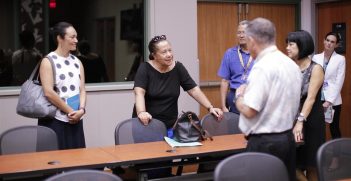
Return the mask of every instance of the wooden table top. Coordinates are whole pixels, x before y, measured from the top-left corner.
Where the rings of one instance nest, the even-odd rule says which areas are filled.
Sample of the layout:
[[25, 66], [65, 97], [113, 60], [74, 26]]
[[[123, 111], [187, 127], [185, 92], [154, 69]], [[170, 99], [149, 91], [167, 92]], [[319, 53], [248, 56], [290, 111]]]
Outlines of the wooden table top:
[[117, 145], [113, 146], [103, 147], [102, 149], [108, 153], [112, 155], [118, 160], [125, 163], [141, 163], [150, 162], [151, 159], [154, 162], [158, 161], [162, 161], [180, 158], [188, 158], [196, 156], [206, 156], [218, 154], [236, 152], [243, 151], [246, 146], [247, 141], [245, 139], [243, 134], [238, 134], [234, 135], [229, 135], [217, 136], [213, 137], [213, 141], [208, 140], [202, 142], [203, 146], [185, 147], [180, 147], [174, 148], [175, 151], [170, 152], [172, 149], [165, 141], [154, 142], [134, 144]]
[[40, 173], [64, 170], [74, 168], [96, 168], [100, 166], [103, 167], [111, 163], [115, 163], [120, 162], [112, 156], [104, 151], [100, 148], [89, 148], [85, 149], [74, 149], [66, 150], [50, 151], [18, 154], [0, 155], [0, 175], [14, 175], [19, 174], [40, 172]]
[[93, 148], [75, 149], [51, 151], [4, 155], [0, 155], [0, 177], [14, 175], [26, 175], [38, 173], [53, 173], [70, 169], [85, 168], [101, 168], [107, 166], [117, 166], [129, 164], [148, 163], [152, 163], [180, 158], [191, 158], [199, 156], [206, 156], [226, 153], [227, 154], [243, 151], [246, 146], [246, 141], [243, 134], [239, 134], [237, 135], [214, 136], [214, 141], [204, 141], [202, 146], [188, 147], [178, 147], [172, 152], [167, 152], [172, 148], [164, 141], [154, 142], [134, 144], [118, 145]]

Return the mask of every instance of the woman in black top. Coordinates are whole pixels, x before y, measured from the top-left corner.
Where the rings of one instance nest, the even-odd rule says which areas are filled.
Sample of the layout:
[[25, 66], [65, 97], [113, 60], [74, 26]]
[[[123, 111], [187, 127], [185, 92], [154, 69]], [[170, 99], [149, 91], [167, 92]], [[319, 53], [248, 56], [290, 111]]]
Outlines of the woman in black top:
[[180, 87], [202, 105], [208, 109], [210, 113], [221, 119], [223, 112], [218, 108], [214, 108], [210, 102], [191, 77], [183, 64], [174, 60], [172, 50], [170, 43], [166, 39], [166, 35], [156, 36], [150, 41], [148, 46], [150, 54], [149, 57], [149, 61], [141, 64], [138, 70], [134, 81], [135, 105], [133, 112], [133, 117], [138, 117], [143, 124], [147, 125], [151, 118], [155, 118], [163, 121], [168, 129], [172, 127], [178, 116], [178, 100], [180, 93]]

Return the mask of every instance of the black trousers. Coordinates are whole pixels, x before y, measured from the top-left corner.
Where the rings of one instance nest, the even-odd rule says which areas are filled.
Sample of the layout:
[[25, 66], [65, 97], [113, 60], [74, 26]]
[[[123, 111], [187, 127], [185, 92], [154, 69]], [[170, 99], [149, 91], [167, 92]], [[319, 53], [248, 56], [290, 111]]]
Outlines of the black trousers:
[[290, 181], [296, 181], [296, 153], [295, 142], [292, 131], [290, 130], [280, 133], [255, 134], [248, 135], [248, 142], [246, 150], [249, 152], [258, 152], [267, 153], [275, 156], [281, 159], [286, 166], [289, 176]]
[[330, 127], [330, 131], [332, 138], [333, 139], [339, 138], [341, 137], [341, 133], [339, 125], [341, 109], [341, 105], [336, 105], [338, 106], [333, 106], [334, 112], [335, 110], [334, 115], [332, 123], [331, 122], [329, 129]]

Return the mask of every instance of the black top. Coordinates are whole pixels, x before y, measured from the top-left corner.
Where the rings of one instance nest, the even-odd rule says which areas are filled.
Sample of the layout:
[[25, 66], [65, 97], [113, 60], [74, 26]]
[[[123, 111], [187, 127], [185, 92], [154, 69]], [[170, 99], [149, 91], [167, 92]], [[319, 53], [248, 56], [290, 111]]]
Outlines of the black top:
[[[161, 73], [155, 69], [148, 63], [142, 63], [139, 67], [137, 73], [135, 77], [134, 87], [139, 87], [145, 89], [145, 101], [146, 111], [150, 113], [152, 117], [161, 121], [165, 123], [167, 128], [172, 127], [174, 123], [178, 116], [178, 100], [180, 93], [180, 88], [181, 86], [185, 92], [197, 86], [182, 63], [176, 61], [175, 67], [170, 71], [165, 73]], [[136, 113], [135, 104], [134, 106], [133, 113], [133, 117], [137, 117]]]

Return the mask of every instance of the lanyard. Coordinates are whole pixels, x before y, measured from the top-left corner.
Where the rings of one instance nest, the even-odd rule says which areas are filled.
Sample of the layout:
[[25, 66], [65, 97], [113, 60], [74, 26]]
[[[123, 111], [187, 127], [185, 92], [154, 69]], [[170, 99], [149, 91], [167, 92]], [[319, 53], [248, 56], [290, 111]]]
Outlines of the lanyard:
[[330, 60], [332, 55], [334, 52], [332, 52], [330, 56], [329, 56], [327, 60], [324, 55], [323, 68], [325, 72], [327, 67], [327, 66]]
[[252, 57], [250, 55], [248, 63], [247, 63], [245, 67], [244, 62], [242, 55], [240, 51], [240, 47], [239, 46], [237, 50], [239, 58], [241, 64], [244, 69], [244, 71], [241, 79], [244, 80], [248, 79], [247, 78], [247, 73], [249, 72], [247, 72], [249, 68], [252, 61]]

